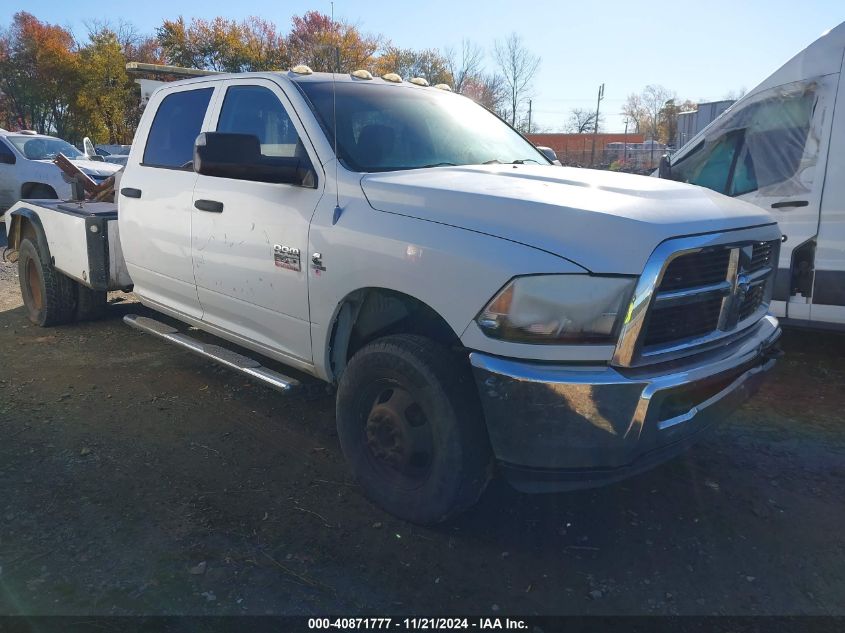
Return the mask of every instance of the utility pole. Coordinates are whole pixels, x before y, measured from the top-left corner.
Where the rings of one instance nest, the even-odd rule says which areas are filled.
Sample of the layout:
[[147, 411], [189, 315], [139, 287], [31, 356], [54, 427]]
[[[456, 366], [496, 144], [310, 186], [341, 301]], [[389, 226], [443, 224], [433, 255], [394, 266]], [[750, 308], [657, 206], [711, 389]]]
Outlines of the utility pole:
[[627, 161], [627, 138], [629, 122], [629, 118], [627, 116], [625, 122], [625, 129], [623, 147], [623, 166]]
[[533, 100], [529, 99], [528, 120], [527, 133], [529, 134], [531, 133], [532, 117], [532, 101]]
[[592, 145], [590, 166], [594, 167], [595, 153], [596, 139], [598, 131], [599, 120], [600, 104], [604, 97], [604, 83], [600, 85], [598, 92], [596, 114], [594, 124], [593, 141]]

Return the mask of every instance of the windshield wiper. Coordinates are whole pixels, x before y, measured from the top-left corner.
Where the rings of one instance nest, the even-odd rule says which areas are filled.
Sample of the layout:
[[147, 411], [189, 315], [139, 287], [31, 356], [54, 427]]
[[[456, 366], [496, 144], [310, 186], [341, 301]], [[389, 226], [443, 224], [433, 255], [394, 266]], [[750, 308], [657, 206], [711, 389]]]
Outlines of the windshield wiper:
[[482, 163], [483, 165], [498, 164], [524, 164], [530, 162], [541, 164], [538, 160], [527, 158], [525, 159], [518, 159], [508, 162], [502, 161], [498, 159], [493, 159], [486, 161]]
[[421, 166], [421, 168], [430, 168], [444, 166], [458, 166], [454, 163], [448, 162], [437, 162], [439, 163], [434, 163]]

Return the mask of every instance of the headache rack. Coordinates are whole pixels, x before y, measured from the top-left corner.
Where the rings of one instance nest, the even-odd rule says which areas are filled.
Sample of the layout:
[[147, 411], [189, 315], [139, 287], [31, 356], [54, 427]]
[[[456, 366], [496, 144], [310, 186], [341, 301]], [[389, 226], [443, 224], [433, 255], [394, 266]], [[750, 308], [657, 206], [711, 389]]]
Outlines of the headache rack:
[[637, 289], [628, 320], [623, 329], [614, 359], [615, 364], [626, 366], [649, 364], [692, 354], [724, 343], [743, 334], [767, 313], [772, 294], [773, 279], [777, 264], [780, 240], [747, 240], [725, 243], [693, 245], [703, 238], [687, 238], [663, 243], [650, 258]]

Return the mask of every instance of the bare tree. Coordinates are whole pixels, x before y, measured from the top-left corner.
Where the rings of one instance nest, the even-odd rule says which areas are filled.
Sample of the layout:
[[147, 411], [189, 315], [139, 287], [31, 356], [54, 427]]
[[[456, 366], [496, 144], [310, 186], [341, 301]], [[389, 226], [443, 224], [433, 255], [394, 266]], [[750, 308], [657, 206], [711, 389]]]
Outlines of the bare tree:
[[467, 39], [462, 39], [460, 54], [450, 47], [445, 50], [445, 54], [447, 61], [447, 67], [452, 77], [453, 90], [458, 93], [463, 93], [467, 80], [478, 76], [481, 70], [484, 54], [481, 48]]
[[[568, 132], [581, 134], [595, 132], [595, 126], [596, 112], [581, 108], [575, 108], [570, 111], [566, 126]], [[599, 127], [601, 127], [602, 121], [601, 115], [599, 121]]]
[[743, 86], [736, 90], [731, 90], [727, 92], [724, 96], [724, 100], [731, 100], [736, 101], [742, 98], [747, 92], [747, 88]]
[[640, 94], [630, 94], [622, 108], [622, 113], [633, 125], [632, 132], [641, 133], [645, 131], [647, 126], [646, 120], [647, 116]]
[[524, 45], [520, 36], [514, 32], [504, 42], [496, 41], [494, 47], [494, 56], [501, 72], [502, 77], [508, 92], [509, 108], [508, 113], [511, 125], [516, 125], [520, 109], [530, 95], [531, 83], [539, 67], [540, 58], [532, 54]]
[[675, 109], [671, 107], [677, 97], [676, 93], [660, 85], [649, 85], [645, 87], [640, 98], [645, 116], [646, 130], [641, 129], [638, 131], [647, 133], [652, 139], [658, 139], [660, 132], [660, 128], [662, 115], [671, 110]]

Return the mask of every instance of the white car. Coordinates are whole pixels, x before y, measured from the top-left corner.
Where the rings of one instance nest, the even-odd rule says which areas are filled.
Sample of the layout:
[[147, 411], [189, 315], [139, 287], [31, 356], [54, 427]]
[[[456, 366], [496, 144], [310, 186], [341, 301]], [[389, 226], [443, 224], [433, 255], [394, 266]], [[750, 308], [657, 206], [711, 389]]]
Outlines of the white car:
[[60, 153], [64, 155], [95, 181], [100, 182], [120, 170], [121, 166], [103, 162], [88, 160], [84, 154], [71, 144], [61, 139], [28, 131], [12, 132], [0, 129], [0, 214], [2, 214], [17, 201], [23, 199], [67, 199], [71, 197], [71, 185], [68, 179], [52, 161]]

